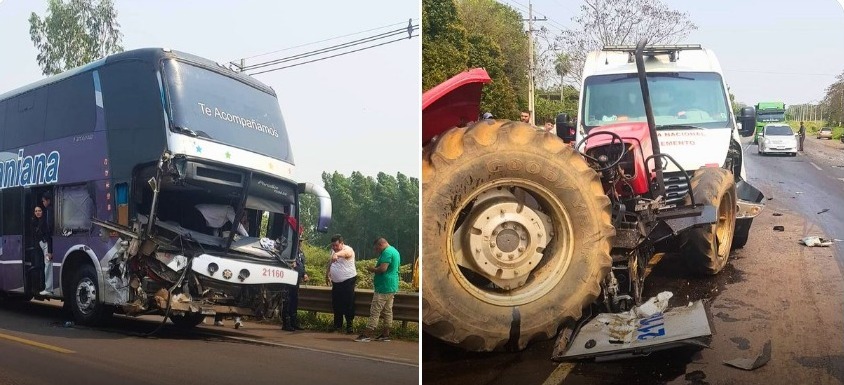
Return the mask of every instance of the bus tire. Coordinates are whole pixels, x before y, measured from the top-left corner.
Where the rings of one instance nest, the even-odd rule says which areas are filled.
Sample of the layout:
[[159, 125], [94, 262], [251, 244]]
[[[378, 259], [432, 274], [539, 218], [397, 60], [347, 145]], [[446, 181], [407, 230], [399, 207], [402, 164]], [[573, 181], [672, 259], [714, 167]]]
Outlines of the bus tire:
[[113, 312], [111, 308], [102, 302], [101, 294], [97, 283], [98, 281], [95, 269], [91, 264], [83, 264], [75, 274], [70, 286], [71, 291], [68, 294], [66, 301], [69, 305], [73, 317], [78, 324], [94, 326], [102, 324], [110, 318]]

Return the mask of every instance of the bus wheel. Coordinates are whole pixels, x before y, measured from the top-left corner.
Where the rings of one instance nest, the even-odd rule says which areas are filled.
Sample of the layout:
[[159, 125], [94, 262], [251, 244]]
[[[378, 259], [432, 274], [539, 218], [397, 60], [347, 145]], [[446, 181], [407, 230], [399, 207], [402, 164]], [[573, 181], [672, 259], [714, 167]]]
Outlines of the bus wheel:
[[70, 286], [71, 290], [68, 294], [66, 299], [69, 303], [70, 309], [76, 322], [83, 325], [98, 325], [104, 323], [112, 314], [112, 309], [102, 302], [101, 295], [98, 289], [96, 272], [92, 265], [86, 264], [80, 267], [75, 276]]

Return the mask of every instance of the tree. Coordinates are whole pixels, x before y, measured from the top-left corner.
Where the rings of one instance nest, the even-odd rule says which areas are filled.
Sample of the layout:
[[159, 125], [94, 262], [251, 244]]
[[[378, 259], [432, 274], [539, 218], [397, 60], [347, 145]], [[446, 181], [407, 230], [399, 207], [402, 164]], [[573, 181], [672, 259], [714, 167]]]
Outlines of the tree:
[[423, 82], [422, 87], [423, 91], [427, 90], [455, 75], [467, 69], [468, 54], [467, 56], [468, 43], [466, 32], [457, 16], [456, 7], [453, 0], [422, 0], [422, 64]]
[[579, 28], [566, 30], [557, 38], [559, 45], [571, 58], [572, 68], [570, 75], [577, 79], [581, 79], [583, 63], [588, 52], [598, 50], [607, 45], [634, 45], [643, 38], [647, 38], [649, 44], [671, 44], [680, 41], [697, 28], [686, 13], [670, 9], [659, 0], [585, 0], [580, 8], [580, 13], [571, 19]]
[[841, 122], [844, 121], [844, 71], [836, 77], [836, 81], [827, 87], [823, 101], [821, 103], [827, 111], [828, 121], [830, 125], [841, 125]]
[[555, 59], [554, 68], [556, 73], [560, 78], [560, 85], [561, 101], [563, 104], [563, 109], [565, 106], [565, 78], [568, 73], [570, 73], [572, 68], [570, 56], [564, 53], [559, 53]]
[[510, 79], [504, 69], [506, 64], [502, 57], [502, 54], [497, 44], [489, 37], [483, 34], [472, 33], [469, 38], [469, 44], [472, 48], [469, 54], [468, 66], [485, 68], [493, 82], [484, 87], [480, 108], [482, 112], [491, 112], [495, 117], [515, 119], [519, 114], [519, 105], [516, 90], [511, 86]]
[[[500, 53], [496, 59], [501, 65], [501, 72], [494, 77], [490, 74], [494, 82], [502, 83], [501, 76], [507, 77], [506, 87], [517, 97], [518, 108], [527, 106], [529, 59], [529, 42], [528, 37], [525, 33], [521, 14], [509, 6], [493, 0], [457, 0], [458, 15], [470, 39], [470, 49], [474, 50], [479, 48], [476, 44], [481, 36], [495, 43]], [[505, 115], [502, 110], [496, 116], [505, 117], [509, 116], [518, 117], [518, 111], [513, 115]]]
[[519, 108], [527, 105], [527, 74], [528, 62], [527, 39], [522, 31], [521, 15], [513, 9], [492, 0], [440, 0], [422, 0], [423, 19], [422, 23], [423, 61], [423, 90], [427, 90], [466, 69], [476, 67], [485, 68], [493, 82], [485, 87], [481, 107], [482, 111], [492, 112], [496, 117], [517, 119]]
[[63, 0], [49, 0], [47, 14], [43, 19], [33, 12], [29, 19], [31, 40], [39, 52], [36, 57], [44, 75], [53, 75], [75, 67], [83, 65], [113, 53], [122, 52], [121, 40], [122, 36], [117, 19], [117, 14], [111, 0], [71, 0], [67, 2]]
[[402, 254], [402, 264], [411, 263], [419, 248], [419, 178], [410, 178], [400, 173], [396, 176], [380, 173], [374, 178], [355, 171], [348, 177], [337, 172], [322, 174], [323, 183], [332, 200], [332, 222], [328, 234], [315, 234], [312, 227], [316, 224], [317, 202], [308, 195], [302, 195], [300, 217], [309, 244], [326, 248], [332, 234], [340, 234], [344, 237], [345, 243], [355, 248], [357, 260], [376, 258], [372, 250], [372, 244], [376, 237], [384, 237]]

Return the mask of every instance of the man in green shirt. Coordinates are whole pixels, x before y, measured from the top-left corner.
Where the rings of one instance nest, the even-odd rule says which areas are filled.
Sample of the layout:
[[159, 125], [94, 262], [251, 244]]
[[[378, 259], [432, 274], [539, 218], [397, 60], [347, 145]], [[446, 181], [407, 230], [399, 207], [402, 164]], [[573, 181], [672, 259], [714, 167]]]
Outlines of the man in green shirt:
[[377, 238], [374, 243], [374, 251], [380, 254], [375, 266], [366, 267], [369, 271], [374, 273], [374, 292], [370, 310], [370, 315], [365, 332], [355, 339], [356, 342], [368, 342], [372, 340], [372, 336], [378, 325], [379, 318], [382, 319], [382, 333], [373, 340], [385, 342], [390, 340], [390, 329], [393, 319], [392, 309], [394, 296], [399, 286], [399, 277], [400, 253], [383, 238]]

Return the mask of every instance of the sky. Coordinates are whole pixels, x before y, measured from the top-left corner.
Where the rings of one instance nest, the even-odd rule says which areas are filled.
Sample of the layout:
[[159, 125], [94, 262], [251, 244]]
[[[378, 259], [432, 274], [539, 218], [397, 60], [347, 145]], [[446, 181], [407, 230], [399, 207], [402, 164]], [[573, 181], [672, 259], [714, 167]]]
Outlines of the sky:
[[[668, 7], [686, 13], [699, 28], [680, 43], [700, 44], [713, 50], [721, 64], [726, 82], [738, 101], [750, 105], [763, 101], [783, 101], [787, 104], [816, 103], [824, 97], [826, 87], [834, 82], [836, 76], [844, 72], [844, 0], [768, 0], [764, 1], [726, 0], [691, 1], [687, 0], [662, 0]], [[550, 20], [535, 23], [534, 28], [545, 26], [553, 33], [563, 28], [575, 28], [571, 20], [579, 11], [582, 1], [566, 0], [535, 0], [531, 3], [538, 18], [546, 17]], [[528, 16], [528, 0], [499, 0]]]
[[[296, 168], [294, 175], [298, 182], [314, 182], [321, 185], [321, 172], [339, 172], [347, 176], [356, 171], [375, 177], [379, 171], [395, 176], [398, 172], [419, 179], [420, 160], [421, 40], [415, 37], [375, 48], [339, 57], [253, 76], [276, 90], [292, 146]], [[247, 65], [333, 45], [407, 26], [409, 19], [418, 26], [421, 13], [419, 1], [364, 0], [352, 2], [330, 1], [278, 1], [266, 0], [216, 1], [114, 0], [125, 50], [148, 47], [165, 47], [190, 53], [222, 63], [310, 43], [316, 44], [245, 60]], [[48, 1], [16, 0], [0, 0], [0, 94], [44, 78], [36, 62], [37, 51], [30, 40], [28, 17], [33, 12], [44, 17]], [[354, 35], [328, 41], [322, 41], [350, 34]]]

